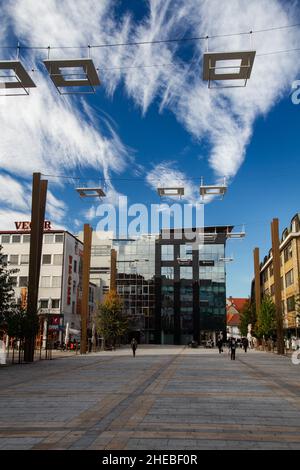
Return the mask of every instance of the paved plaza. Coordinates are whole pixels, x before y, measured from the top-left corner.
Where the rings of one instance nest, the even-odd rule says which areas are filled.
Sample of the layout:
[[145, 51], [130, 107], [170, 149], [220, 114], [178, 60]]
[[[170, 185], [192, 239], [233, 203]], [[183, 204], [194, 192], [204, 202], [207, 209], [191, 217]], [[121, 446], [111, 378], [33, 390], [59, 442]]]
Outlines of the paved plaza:
[[226, 352], [221, 355], [215, 350], [193, 349], [181, 347], [139, 346], [136, 358], [132, 357], [129, 348], [80, 356], [74, 356], [29, 364], [0, 367], [0, 449], [97, 449], [156, 450], [247, 449], [300, 449], [300, 365], [293, 365], [291, 359], [264, 352], [250, 351], [246, 354], [238, 350], [236, 361], [231, 361]]

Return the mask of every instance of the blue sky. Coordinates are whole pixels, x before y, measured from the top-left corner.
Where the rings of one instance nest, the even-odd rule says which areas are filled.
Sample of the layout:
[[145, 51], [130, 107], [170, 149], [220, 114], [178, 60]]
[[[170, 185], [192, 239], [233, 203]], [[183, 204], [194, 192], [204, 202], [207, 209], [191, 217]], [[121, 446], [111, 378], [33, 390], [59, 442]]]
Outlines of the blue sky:
[[[254, 34], [252, 47], [258, 52], [247, 88], [210, 90], [202, 79], [202, 56], [206, 46], [204, 40], [187, 43], [92, 49], [92, 58], [97, 66], [102, 84], [95, 95], [63, 97], [57, 93], [41, 62], [46, 56], [43, 50], [21, 50], [21, 57], [29, 71], [34, 68], [32, 76], [37, 85], [29, 97], [3, 98], [0, 107], [1, 140], [0, 145], [0, 229], [12, 229], [14, 220], [26, 220], [30, 211], [30, 186], [32, 171], [81, 177], [81, 182], [98, 183], [101, 178], [106, 178], [107, 202], [115, 203], [119, 194], [128, 195], [129, 203], [160, 204], [155, 188], [161, 183], [182, 182], [186, 189], [186, 197], [182, 202], [194, 202], [198, 200], [200, 176], [208, 183], [214, 183], [227, 176], [229, 184], [228, 193], [223, 201], [214, 200], [205, 206], [205, 224], [210, 225], [234, 224], [238, 232], [245, 223], [247, 236], [243, 241], [229, 241], [227, 253], [234, 256], [234, 262], [228, 265], [228, 294], [234, 296], [249, 296], [252, 273], [252, 249], [259, 245], [262, 258], [270, 247], [270, 220], [279, 216], [282, 230], [299, 210], [299, 144], [300, 105], [292, 104], [290, 94], [293, 81], [300, 78], [299, 51], [279, 54], [260, 55], [300, 47], [300, 27]], [[3, 25], [0, 34], [0, 42], [5, 45], [16, 44], [17, 39], [25, 45], [76, 45], [113, 43], [220, 34], [265, 29], [300, 22], [299, 1], [260, 0], [223, 2], [220, 15], [220, 2], [198, 0], [147, 1], [80, 0], [76, 2], [48, 0], [37, 3], [33, 0], [0, 1], [0, 9]], [[78, 199], [73, 181], [49, 178], [48, 216], [56, 227], [65, 227], [76, 233], [87, 221], [95, 227], [98, 221], [95, 212], [96, 204]], [[246, 35], [210, 40], [209, 45], [211, 51], [249, 49], [250, 38]], [[53, 50], [50, 57], [85, 57], [86, 47], [81, 50]], [[11, 58], [16, 52], [2, 49], [3, 59]], [[174, 64], [171, 66], [147, 67], [158, 64]]]

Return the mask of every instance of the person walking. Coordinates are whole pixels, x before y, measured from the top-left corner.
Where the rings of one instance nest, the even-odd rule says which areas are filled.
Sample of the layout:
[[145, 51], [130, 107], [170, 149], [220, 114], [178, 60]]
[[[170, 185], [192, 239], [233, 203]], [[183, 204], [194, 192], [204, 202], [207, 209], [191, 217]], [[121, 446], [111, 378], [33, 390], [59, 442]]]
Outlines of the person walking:
[[248, 345], [249, 347], [249, 342], [247, 338], [245, 336], [242, 341], [243, 345], [243, 346], [245, 353], [247, 353]]
[[219, 350], [219, 354], [221, 354], [223, 351], [223, 342], [221, 337], [219, 337], [217, 341], [217, 346]]
[[131, 342], [131, 346], [133, 354], [133, 357], [135, 357], [137, 346], [137, 342], [135, 338], [133, 338]]
[[235, 356], [237, 344], [235, 338], [231, 338], [229, 345], [231, 356], [231, 360], [235, 360]]

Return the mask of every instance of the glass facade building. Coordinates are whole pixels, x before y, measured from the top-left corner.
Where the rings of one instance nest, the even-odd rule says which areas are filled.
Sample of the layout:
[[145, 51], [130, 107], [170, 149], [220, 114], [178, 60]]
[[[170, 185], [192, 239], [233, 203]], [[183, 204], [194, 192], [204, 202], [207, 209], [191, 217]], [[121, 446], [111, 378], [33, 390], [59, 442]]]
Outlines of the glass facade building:
[[217, 335], [221, 332], [226, 336], [226, 296], [225, 245], [228, 232], [233, 227], [206, 227], [203, 245], [191, 244], [190, 239], [179, 238], [173, 230], [169, 239], [165, 239], [160, 235], [145, 235], [133, 240], [115, 240], [113, 244], [117, 253], [116, 270], [116, 284], [117, 292], [123, 300], [124, 312], [130, 321], [129, 341], [133, 335], [142, 343], [172, 344], [186, 344], [194, 339], [199, 343], [203, 342], [210, 338], [215, 342]]
[[163, 344], [186, 344], [193, 340], [201, 344], [210, 338], [215, 342], [218, 334], [222, 332], [224, 338], [226, 334], [226, 291], [225, 254], [225, 246], [228, 230], [232, 231], [232, 227], [205, 227], [204, 232], [204, 241], [202, 245], [191, 244], [190, 238], [178, 237], [175, 230], [171, 231], [171, 236], [168, 241], [161, 236], [156, 240], [156, 276], [157, 280], [156, 295], [156, 334], [157, 342]]
[[114, 240], [114, 248], [117, 252], [116, 271], [116, 284], [117, 292], [123, 301], [123, 310], [129, 321], [129, 342], [134, 335], [139, 342], [146, 343], [155, 343], [155, 236], [151, 235], [144, 235], [137, 239], [127, 240]]

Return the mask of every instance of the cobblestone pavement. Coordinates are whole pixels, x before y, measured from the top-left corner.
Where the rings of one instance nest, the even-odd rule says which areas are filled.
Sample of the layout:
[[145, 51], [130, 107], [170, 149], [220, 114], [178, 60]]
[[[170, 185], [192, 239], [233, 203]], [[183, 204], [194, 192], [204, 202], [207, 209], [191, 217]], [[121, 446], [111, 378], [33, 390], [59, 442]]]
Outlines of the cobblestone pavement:
[[178, 347], [140, 346], [134, 359], [128, 347], [117, 351], [69, 357], [35, 363], [0, 368], [0, 449], [120, 449], [166, 450], [237, 449], [300, 449], [300, 365], [293, 365], [290, 359], [269, 353], [250, 351], [246, 354], [238, 350], [236, 361], [231, 361], [226, 353], [219, 355], [216, 350], [193, 349]]

